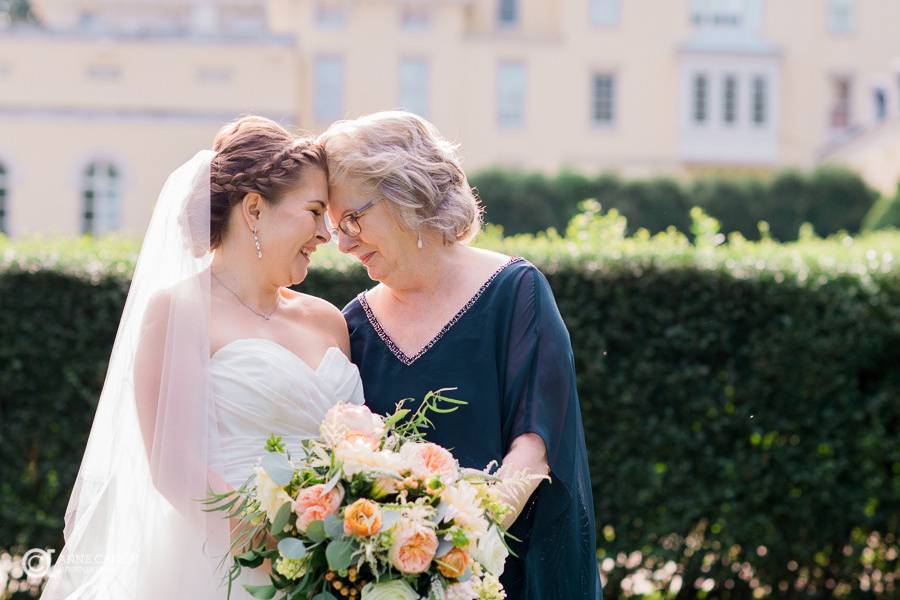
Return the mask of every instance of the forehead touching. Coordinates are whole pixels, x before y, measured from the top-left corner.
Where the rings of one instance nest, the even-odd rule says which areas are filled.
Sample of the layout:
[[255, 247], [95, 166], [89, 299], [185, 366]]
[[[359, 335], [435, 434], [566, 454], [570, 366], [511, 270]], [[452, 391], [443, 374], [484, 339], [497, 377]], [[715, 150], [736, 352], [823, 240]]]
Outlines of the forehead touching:
[[328, 196], [328, 207], [329, 211], [340, 214], [351, 212], [369, 202], [374, 196], [374, 191], [370, 187], [351, 180], [347, 180], [330, 186]]
[[282, 194], [281, 200], [289, 200], [298, 202], [318, 204], [324, 207], [327, 205], [328, 197], [328, 190], [325, 171], [318, 167], [310, 167], [304, 171], [300, 181]]

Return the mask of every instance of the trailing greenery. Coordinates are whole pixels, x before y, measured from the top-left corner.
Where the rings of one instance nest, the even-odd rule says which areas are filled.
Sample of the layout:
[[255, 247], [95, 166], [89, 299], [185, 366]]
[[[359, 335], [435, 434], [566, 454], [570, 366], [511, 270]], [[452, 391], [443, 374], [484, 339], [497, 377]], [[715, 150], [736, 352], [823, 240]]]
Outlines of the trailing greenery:
[[834, 167], [826, 167], [807, 174], [787, 170], [769, 178], [702, 178], [689, 183], [681, 183], [674, 179], [622, 180], [608, 173], [593, 177], [571, 172], [562, 172], [555, 176], [495, 169], [477, 173], [470, 178], [486, 207], [487, 220], [502, 226], [507, 233], [533, 233], [551, 226], [562, 230], [577, 211], [577, 204], [588, 198], [597, 199], [606, 210], [616, 209], [628, 219], [630, 234], [644, 227], [654, 234], [672, 226], [689, 235], [691, 223], [690, 209], [696, 205], [720, 221], [724, 230], [740, 232], [749, 239], [758, 239], [758, 221], [767, 221], [773, 238], [783, 241], [796, 240], [802, 223], [810, 223], [819, 235], [830, 235], [842, 230], [855, 234], [878, 194], [868, 187], [859, 176], [850, 171]]
[[[804, 229], [798, 242], [779, 245], [763, 227], [753, 242], [740, 234], [722, 235], [713, 219], [696, 210], [690, 215], [690, 237], [673, 230], [655, 236], [643, 229], [629, 236], [629, 227], [618, 213], [601, 214], [596, 203], [587, 203], [562, 235], [554, 232], [506, 237], [490, 226], [476, 245], [528, 257], [547, 274], [571, 334], [575, 353], [598, 520], [598, 553], [610, 599], [662, 588], [672, 597], [751, 598], [754, 590], [775, 597], [896, 597], [900, 574], [900, 444], [900, 232], [821, 238]], [[0, 241], [0, 318], [3, 333], [0, 350], [0, 546], [61, 548], [62, 517], [84, 446], [137, 249], [133, 240]], [[341, 305], [372, 284], [360, 268], [330, 245], [317, 253], [304, 289]]]

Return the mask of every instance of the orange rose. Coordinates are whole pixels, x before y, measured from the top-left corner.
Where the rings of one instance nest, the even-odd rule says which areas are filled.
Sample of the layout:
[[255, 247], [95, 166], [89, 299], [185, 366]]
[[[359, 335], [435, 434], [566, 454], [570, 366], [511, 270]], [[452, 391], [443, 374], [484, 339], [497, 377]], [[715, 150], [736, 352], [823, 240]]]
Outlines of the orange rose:
[[469, 555], [462, 548], [454, 547], [445, 556], [436, 559], [438, 571], [447, 578], [459, 578], [465, 573], [470, 561]]
[[377, 504], [367, 499], [361, 498], [356, 501], [345, 509], [344, 516], [344, 531], [346, 535], [352, 535], [360, 537], [367, 537], [377, 534], [381, 528], [381, 510]]

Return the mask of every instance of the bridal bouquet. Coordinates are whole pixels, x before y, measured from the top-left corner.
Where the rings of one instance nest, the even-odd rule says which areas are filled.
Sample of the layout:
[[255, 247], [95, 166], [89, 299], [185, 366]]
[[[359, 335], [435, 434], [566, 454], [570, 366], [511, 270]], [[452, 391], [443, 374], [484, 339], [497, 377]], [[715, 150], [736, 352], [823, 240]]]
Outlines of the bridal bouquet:
[[500, 524], [512, 509], [502, 499], [498, 486], [500, 480], [489, 473], [490, 465], [483, 471], [460, 468], [452, 454], [441, 446], [424, 441], [423, 429], [431, 425], [428, 412], [451, 412], [464, 402], [445, 397], [442, 390], [427, 395], [416, 411], [406, 408], [402, 401], [392, 415], [382, 418], [363, 406], [339, 404], [328, 411], [321, 426], [319, 439], [303, 441], [295, 455], [285, 448], [281, 437], [271, 436], [255, 473], [237, 490], [222, 494], [210, 493], [205, 511], [226, 511], [227, 517], [241, 521], [233, 535], [232, 550], [238, 553], [227, 575], [229, 596], [242, 568], [257, 568], [268, 558], [272, 566], [269, 585], [243, 587], [257, 599], [339, 600], [343, 598], [370, 600], [497, 600], [507, 597], [499, 581], [508, 552]]

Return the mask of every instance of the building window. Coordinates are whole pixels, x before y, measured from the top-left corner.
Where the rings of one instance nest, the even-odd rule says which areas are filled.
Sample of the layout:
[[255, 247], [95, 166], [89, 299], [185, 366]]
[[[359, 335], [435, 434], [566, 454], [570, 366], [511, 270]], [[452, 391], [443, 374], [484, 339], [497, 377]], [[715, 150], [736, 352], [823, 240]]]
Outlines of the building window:
[[844, 34], [853, 32], [855, 25], [855, 0], [829, 0], [829, 25], [831, 33]]
[[315, 6], [315, 20], [318, 27], [335, 29], [343, 27], [346, 21], [346, 13], [345, 8], [342, 3], [337, 0], [319, 0]]
[[8, 222], [8, 182], [7, 171], [4, 165], [0, 163], [0, 234], [9, 235]]
[[886, 91], [882, 88], [877, 88], [874, 92], [875, 114], [876, 121], [883, 121], [887, 119], [888, 108]]
[[737, 29], [743, 27], [745, 18], [745, 0], [692, 0], [691, 7], [691, 21], [694, 26], [703, 27]]
[[326, 57], [317, 58], [314, 65], [314, 114], [317, 121], [321, 123], [329, 123], [342, 117], [344, 113], [344, 63], [340, 57]]
[[755, 76], [752, 82], [752, 120], [753, 124], [760, 127], [765, 125], [768, 120], [768, 80], [763, 76]]
[[590, 15], [592, 24], [596, 26], [613, 26], [619, 24], [621, 4], [621, 0], [590, 0]]
[[592, 103], [592, 119], [594, 124], [601, 125], [612, 125], [615, 120], [615, 79], [613, 75], [609, 74], [597, 74], [593, 76]]
[[738, 79], [733, 75], [728, 75], [724, 78], [722, 91], [723, 95], [723, 122], [727, 125], [733, 125], [737, 122], [738, 108]]
[[832, 82], [832, 94], [833, 100], [830, 120], [832, 129], [846, 129], [850, 126], [851, 118], [851, 80], [847, 77], [837, 77]]
[[416, 4], [406, 4], [401, 7], [401, 12], [400, 17], [402, 30], [411, 31], [424, 31], [429, 29], [431, 24], [431, 12], [430, 7]]
[[693, 121], [697, 124], [703, 124], [707, 121], [708, 105], [708, 80], [706, 75], [700, 74], [696, 74], [693, 80], [693, 108], [692, 112], [693, 116]]
[[499, 64], [497, 85], [498, 95], [497, 99], [498, 115], [498, 125], [505, 129], [524, 127], [525, 117], [526, 68], [524, 62], [504, 61]]
[[513, 27], [518, 24], [519, 16], [519, 9], [518, 0], [498, 0], [498, 26], [505, 28]]
[[402, 59], [400, 66], [399, 73], [400, 93], [400, 105], [404, 109], [424, 117], [428, 115], [429, 70], [427, 60], [419, 58]]
[[121, 214], [121, 178], [119, 170], [114, 164], [104, 161], [96, 161], [89, 164], [83, 173], [82, 196], [82, 233], [88, 235], [97, 235], [116, 231], [120, 228]]

